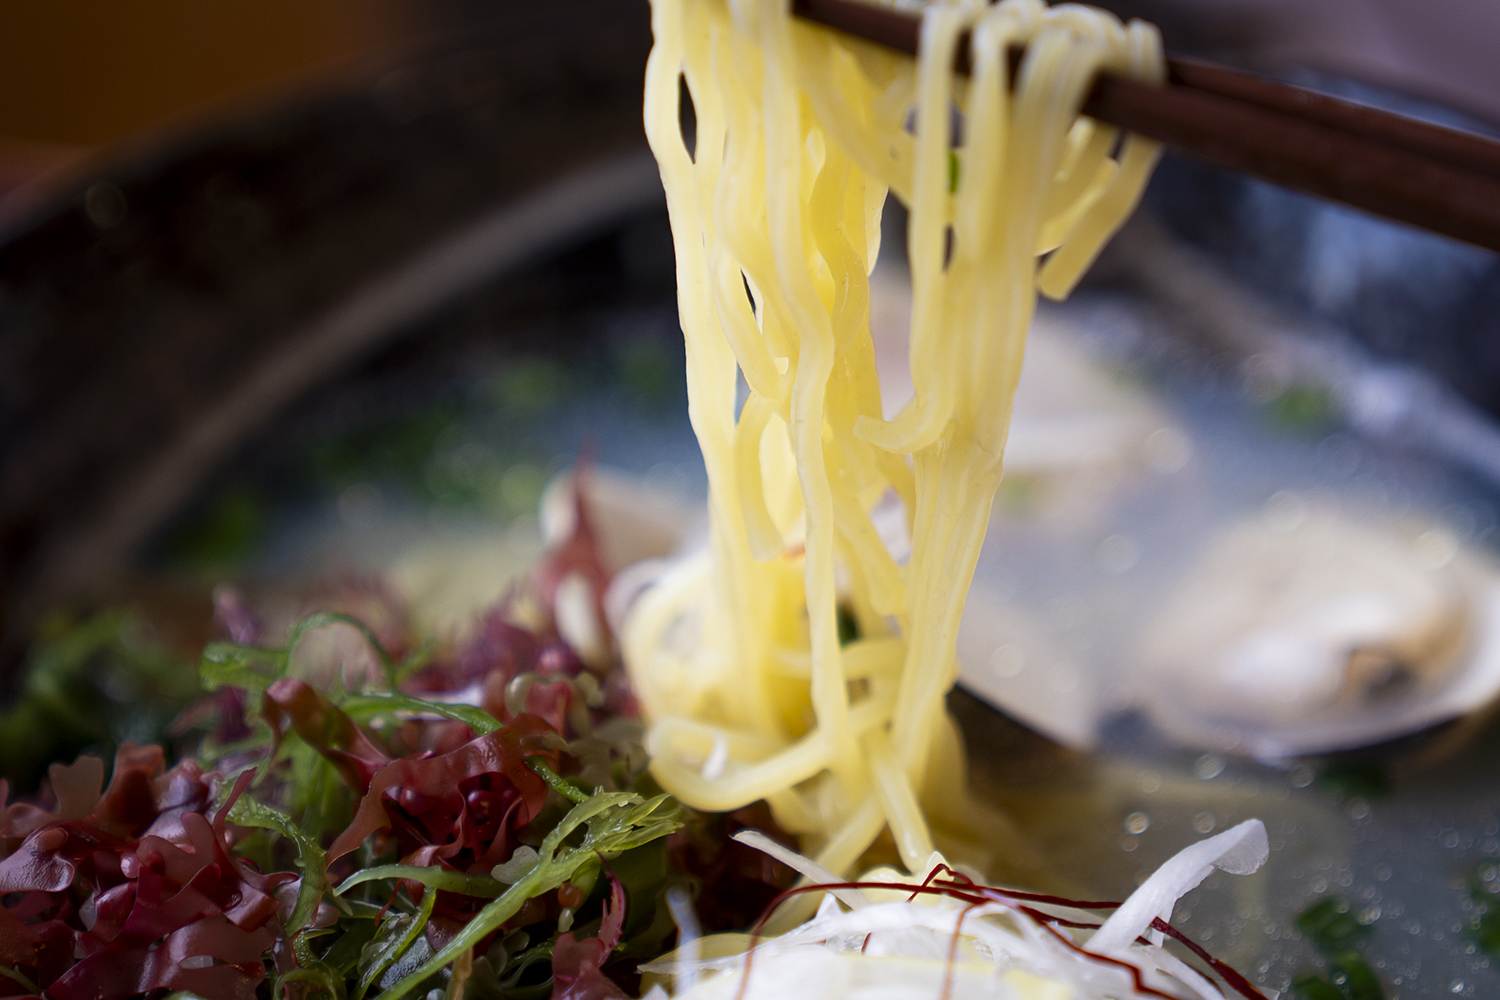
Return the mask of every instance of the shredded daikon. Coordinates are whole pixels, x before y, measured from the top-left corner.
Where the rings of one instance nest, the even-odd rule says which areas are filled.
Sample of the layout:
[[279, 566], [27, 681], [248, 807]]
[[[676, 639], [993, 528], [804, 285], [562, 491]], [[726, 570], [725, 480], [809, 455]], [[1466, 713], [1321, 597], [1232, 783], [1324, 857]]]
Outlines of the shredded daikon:
[[[921, 879], [876, 870], [862, 880], [864, 905], [844, 911], [829, 894], [814, 918], [787, 933], [726, 957], [700, 959], [680, 952], [642, 967], [644, 973], [696, 979], [695, 987], [673, 995], [692, 1000], [779, 998], [866, 998], [900, 996], [990, 996], [1020, 1000], [1101, 1000], [1156, 996], [1224, 1000], [1224, 993], [1208, 976], [1161, 947], [1160, 935], [1145, 940], [1154, 922], [1215, 868], [1239, 875], [1256, 871], [1267, 857], [1267, 834], [1259, 820], [1252, 820], [1185, 849], [1161, 867], [1100, 926], [1096, 904], [1069, 905], [1053, 898], [994, 890], [978, 905], [971, 901], [983, 888], [963, 880], [940, 880], [937, 864]], [[957, 887], [902, 899], [901, 886]], [[1260, 992], [1242, 981], [1237, 987], [1256, 997]], [[784, 860], [784, 847], [773, 853]]]

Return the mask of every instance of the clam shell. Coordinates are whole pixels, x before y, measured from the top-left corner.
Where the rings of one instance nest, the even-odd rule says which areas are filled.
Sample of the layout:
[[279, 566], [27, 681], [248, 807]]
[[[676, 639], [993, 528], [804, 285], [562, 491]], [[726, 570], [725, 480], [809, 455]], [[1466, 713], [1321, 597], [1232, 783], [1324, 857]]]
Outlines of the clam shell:
[[1257, 518], [1238, 523], [1208, 541], [1148, 626], [1129, 674], [1130, 686], [1153, 722], [1170, 737], [1185, 743], [1268, 758], [1337, 750], [1386, 741], [1465, 714], [1493, 698], [1500, 686], [1500, 578], [1490, 561], [1437, 533], [1363, 521], [1326, 511], [1313, 511], [1291, 526]]

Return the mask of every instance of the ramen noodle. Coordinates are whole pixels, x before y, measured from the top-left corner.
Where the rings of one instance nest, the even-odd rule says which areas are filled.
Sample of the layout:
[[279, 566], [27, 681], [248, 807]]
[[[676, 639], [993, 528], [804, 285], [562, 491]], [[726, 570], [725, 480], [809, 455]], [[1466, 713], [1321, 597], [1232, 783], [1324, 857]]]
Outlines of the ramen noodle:
[[[648, 744], [658, 782], [693, 808], [728, 811], [763, 798], [823, 868], [846, 874], [886, 827], [909, 871], [924, 871], [941, 824], [963, 810], [961, 747], [943, 698], [956, 676], [955, 636], [1001, 474], [1011, 408], [1037, 293], [1063, 298], [1136, 203], [1158, 154], [1155, 144], [1079, 115], [1086, 92], [1100, 70], [1160, 81], [1164, 63], [1156, 29], [1075, 4], [1049, 8], [1036, 0], [931, 4], [924, 11], [916, 62], [792, 19], [785, 4], [751, 0], [654, 0], [645, 121], [666, 189], [675, 245], [691, 419], [708, 470], [711, 531], [707, 551], [674, 567], [637, 601], [622, 637], [626, 659], [651, 727]], [[888, 191], [910, 208], [907, 249], [914, 295], [908, 358], [915, 397], [886, 420], [869, 331], [869, 274], [879, 250], [881, 213]], [[911, 556], [898, 564], [876, 511], [899, 503]], [[951, 72], [963, 44], [973, 71], [967, 80]], [[1011, 84], [1012, 49], [1025, 48]]]

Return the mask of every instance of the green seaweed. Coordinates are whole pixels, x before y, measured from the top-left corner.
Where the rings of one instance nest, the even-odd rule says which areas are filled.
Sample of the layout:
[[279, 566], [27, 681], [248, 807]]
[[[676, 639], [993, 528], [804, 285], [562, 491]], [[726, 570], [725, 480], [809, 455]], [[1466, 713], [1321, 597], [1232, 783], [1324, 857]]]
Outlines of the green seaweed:
[[237, 825], [269, 830], [278, 833], [293, 843], [298, 851], [297, 866], [302, 873], [296, 902], [284, 925], [288, 937], [296, 937], [311, 924], [325, 895], [330, 895], [332, 902], [346, 915], [352, 915], [350, 908], [339, 896], [331, 894], [327, 876], [326, 855], [314, 838], [306, 834], [285, 814], [246, 795], [242, 795], [230, 810], [229, 819]]
[[[547, 835], [537, 852], [537, 863], [498, 898], [484, 907], [428, 961], [379, 995], [379, 1000], [399, 1000], [512, 918], [527, 900], [553, 890], [590, 868], [671, 833], [681, 826], [677, 810], [665, 794], [648, 799], [631, 792], [599, 792], [576, 806]], [[567, 846], [567, 842], [580, 828], [585, 834], [576, 846]]]
[[1293, 382], [1282, 388], [1266, 401], [1265, 406], [1272, 424], [1284, 430], [1296, 433], [1314, 433], [1326, 428], [1333, 423], [1334, 406], [1332, 397], [1327, 387], [1318, 384], [1303, 382]]
[[1334, 761], [1325, 765], [1318, 776], [1317, 782], [1320, 789], [1343, 798], [1379, 799], [1389, 795], [1391, 790], [1391, 781], [1387, 771], [1381, 764], [1365, 761]]
[[1500, 866], [1490, 863], [1481, 866], [1472, 873], [1468, 881], [1468, 892], [1474, 907], [1466, 929], [1466, 936], [1485, 955], [1493, 960], [1500, 959]]
[[1384, 992], [1374, 972], [1361, 954], [1361, 950], [1372, 930], [1371, 925], [1354, 913], [1346, 901], [1330, 896], [1302, 911], [1294, 925], [1328, 961], [1328, 972], [1325, 978], [1309, 972], [1300, 973], [1292, 982], [1292, 993], [1301, 1000], [1383, 1000]]
[[82, 752], [96, 753], [108, 760], [123, 742], [172, 744], [168, 731], [169, 724], [198, 693], [192, 667], [155, 640], [142, 614], [130, 608], [117, 608], [76, 620], [59, 615], [45, 624], [23, 663], [16, 696], [0, 713], [0, 774], [12, 781], [12, 793], [32, 791], [50, 761], [75, 759]]
[[198, 514], [175, 532], [166, 542], [165, 551], [168, 559], [203, 573], [221, 573], [244, 565], [262, 545], [269, 519], [269, 504], [259, 492], [245, 485], [233, 485], [223, 490]]

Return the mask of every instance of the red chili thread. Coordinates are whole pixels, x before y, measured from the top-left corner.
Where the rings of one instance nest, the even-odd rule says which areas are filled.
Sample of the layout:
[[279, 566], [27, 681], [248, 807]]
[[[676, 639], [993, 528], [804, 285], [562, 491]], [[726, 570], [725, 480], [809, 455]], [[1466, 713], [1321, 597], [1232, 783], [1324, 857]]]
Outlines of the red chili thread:
[[[952, 870], [945, 864], [940, 864], [932, 869], [920, 884], [921, 887], [927, 887], [940, 872], [946, 872], [953, 875], [957, 878], [962, 878], [971, 885], [973, 881]], [[861, 955], [866, 952], [872, 933], [867, 933], [861, 947]], [[914, 891], [907, 896], [907, 902], [913, 902], [918, 893]]]
[[[963, 894], [950, 890], [939, 889], [929, 886], [913, 886], [901, 883], [845, 882], [793, 887], [778, 894], [768, 905], [751, 930], [744, 971], [734, 1000], [744, 1000], [754, 953], [764, 926], [777, 906], [794, 896], [809, 892], [822, 892], [845, 888], [858, 890], [880, 888], [911, 892], [911, 898], [920, 893], [929, 893], [964, 899]], [[968, 897], [966, 901], [983, 903], [983, 898]]]
[[1208, 964], [1233, 988], [1248, 1000], [1265, 1000], [1264, 994], [1235, 969], [1213, 956], [1183, 933], [1159, 917], [1153, 921], [1152, 927], [1170, 936], [1188, 948]]
[[[1224, 981], [1248, 1000], [1266, 1000], [1266, 996], [1233, 968], [1210, 954], [1175, 928], [1156, 917], [1152, 928], [1163, 931], [1186, 946], [1209, 965]], [[1098, 929], [1102, 924], [1066, 920], [1048, 915], [1028, 907], [1016, 907], [1040, 924], [1083, 929]], [[1149, 945], [1150, 941], [1137, 936], [1138, 943]]]
[[956, 957], [961, 935], [961, 928], [964, 920], [968, 915], [978, 904], [969, 904], [959, 914], [950, 941], [948, 952], [945, 963], [945, 971], [943, 984], [939, 996], [939, 1000], [950, 1000], [956, 963]]
[[[977, 885], [966, 876], [940, 865], [919, 885], [881, 882], [842, 882], [794, 887], [777, 894], [752, 929], [742, 978], [734, 1000], [744, 1000], [755, 949], [767, 921], [778, 905], [796, 895], [814, 891], [883, 889], [907, 892], [909, 901], [922, 894], [946, 896], [969, 904], [961, 915], [950, 950], [950, 963], [956, 951], [958, 929], [969, 910], [989, 902], [1018, 904], [1023, 901], [1081, 909], [1111, 909], [1120, 907], [1120, 902], [1075, 900], [1052, 895], [1003, 890]], [[1140, 967], [1126, 961], [1085, 950], [1057, 928], [1095, 929], [1103, 925], [1067, 920], [1024, 905], [1015, 905], [1015, 909], [1029, 917], [1071, 951], [1087, 959], [1127, 970], [1137, 992], [1166, 1000], [1177, 999], [1146, 984]], [[1249, 1000], [1267, 1000], [1266, 996], [1237, 971], [1214, 957], [1165, 921], [1157, 917], [1151, 927], [1173, 937], [1210, 965], [1234, 990]], [[929, 884], [941, 869], [954, 877], [934, 885]], [[947, 1000], [952, 974], [951, 966], [946, 975], [942, 1000]], [[865, 947], [871, 937], [867, 933]]]
[[[966, 888], [970, 887], [999, 901], [1026, 900], [1083, 909], [1119, 908], [1122, 902], [1088, 901], [1075, 901], [1060, 897], [1016, 891], [1005, 891], [983, 886], [975, 886], [973, 880], [941, 864], [938, 868], [948, 871], [955, 879], [938, 885], [947, 886], [961, 885]], [[1157, 917], [1152, 926], [1183, 944], [1211, 966], [1228, 985], [1250, 1000], [1265, 1000], [1264, 994], [1233, 968], [1210, 954], [1184, 934]], [[1096, 928], [1101, 925], [1067, 920], [1043, 914], [1028, 907], [1017, 907], [1023, 912], [1042, 923], [1050, 923], [1079, 929]]]
[[1075, 952], [1096, 961], [1128, 970], [1130, 974], [1137, 992], [1170, 1000], [1178, 1000], [1168, 994], [1146, 985], [1140, 968], [1132, 963], [1111, 957], [1090, 952], [1076, 944], [1050, 924], [1042, 924], [1043, 929], [1050, 933], [1060, 942]]
[[1052, 895], [1032, 893], [1015, 890], [1001, 890], [993, 887], [977, 885], [965, 876], [955, 873], [951, 873], [964, 879], [962, 883], [952, 880], [938, 883], [939, 887], [949, 887], [973, 890], [989, 896], [997, 901], [1007, 902], [1017, 900], [1060, 906], [1076, 909], [1117, 909], [1123, 905], [1123, 901], [1080, 901]]

